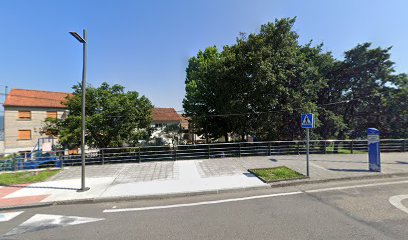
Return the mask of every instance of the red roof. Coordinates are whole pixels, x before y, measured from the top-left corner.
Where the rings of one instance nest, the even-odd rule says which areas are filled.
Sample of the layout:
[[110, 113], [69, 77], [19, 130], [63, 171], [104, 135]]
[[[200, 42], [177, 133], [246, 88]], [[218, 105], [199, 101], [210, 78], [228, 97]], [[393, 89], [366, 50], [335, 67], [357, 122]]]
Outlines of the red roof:
[[56, 92], [42, 91], [32, 90], [12, 89], [9, 93], [5, 101], [4, 106], [7, 107], [34, 107], [57, 108], [67, 108], [63, 103], [68, 95], [68, 93]]
[[181, 121], [181, 119], [179, 115], [177, 113], [174, 108], [154, 108], [152, 111], [152, 113], [153, 121], [160, 122], [168, 122]]
[[[8, 95], [4, 104], [5, 107], [35, 107], [56, 108], [60, 108], [64, 109], [68, 107], [62, 103], [67, 99], [65, 98], [69, 95], [68, 93], [43, 91], [32, 90], [12, 89]], [[170, 122], [181, 121], [180, 117], [177, 113], [174, 108], [153, 108], [152, 113], [153, 121], [162, 122]]]

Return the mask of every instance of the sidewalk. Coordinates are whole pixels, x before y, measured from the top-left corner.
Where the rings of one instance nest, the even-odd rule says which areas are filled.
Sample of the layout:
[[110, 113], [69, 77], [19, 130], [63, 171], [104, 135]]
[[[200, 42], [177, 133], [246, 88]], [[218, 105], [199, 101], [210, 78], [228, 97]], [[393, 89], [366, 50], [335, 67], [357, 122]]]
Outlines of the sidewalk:
[[[216, 192], [230, 190], [257, 188], [266, 188], [270, 187], [248, 172], [246, 169], [272, 167], [285, 165], [305, 175], [305, 156], [293, 155], [295, 156], [271, 156], [236, 158], [225, 158], [168, 162], [151, 162], [141, 163], [86, 166], [86, 185], [92, 189], [86, 192], [76, 192], [80, 185], [80, 167], [65, 168], [63, 171], [46, 182], [16, 186], [0, 187], [0, 209], [15, 206], [82, 200], [95, 201], [108, 199], [169, 196]], [[408, 153], [382, 153], [382, 173], [368, 172], [367, 154], [348, 155], [343, 154], [311, 155], [310, 168], [310, 179], [301, 181], [317, 181], [344, 178], [380, 176], [386, 174], [395, 174], [408, 173]]]

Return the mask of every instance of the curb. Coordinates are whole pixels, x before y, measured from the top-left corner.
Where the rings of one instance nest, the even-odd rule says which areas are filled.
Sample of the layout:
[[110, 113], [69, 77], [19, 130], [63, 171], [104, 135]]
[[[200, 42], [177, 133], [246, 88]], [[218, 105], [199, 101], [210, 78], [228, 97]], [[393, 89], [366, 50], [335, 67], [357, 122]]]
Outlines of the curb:
[[37, 203], [28, 205], [24, 205], [14, 206], [4, 207], [0, 208], [0, 211], [15, 210], [24, 209], [42, 207], [46, 207], [54, 205], [54, 203], [52, 202], [46, 202], [44, 203]]
[[400, 177], [404, 177], [408, 176], [408, 172], [406, 173], [392, 173], [384, 174], [366, 175], [362, 176], [344, 177], [340, 178], [320, 179], [316, 180], [306, 179], [301, 179], [290, 181], [277, 182], [273, 183], [269, 183], [271, 186], [271, 188], [277, 188], [281, 187], [294, 186], [306, 184], [314, 184], [332, 182], [339, 182], [357, 180], [381, 179], [390, 178]]
[[408, 172], [406, 173], [398, 173], [382, 174], [359, 176], [339, 178], [326, 179], [314, 180], [306, 179], [294, 180], [285, 182], [271, 183], [265, 186], [250, 187], [230, 189], [214, 190], [210, 190], [194, 192], [177, 193], [165, 194], [160, 195], [158, 194], [153, 195], [137, 196], [100, 197], [94, 198], [77, 199], [58, 201], [39, 203], [27, 205], [13, 206], [8, 207], [0, 208], [0, 211], [22, 209], [60, 205], [86, 204], [110, 202], [117, 202], [137, 200], [152, 200], [182, 197], [196, 196], [213, 194], [230, 193], [252, 190], [263, 190], [267, 189], [284, 187], [301, 185], [308, 184], [314, 184], [332, 182], [339, 182], [356, 180], [377, 179], [404, 177], [408, 176]]
[[264, 190], [272, 188], [270, 185], [265, 185], [266, 186], [249, 187], [229, 189], [214, 190], [210, 190], [194, 192], [173, 193], [169, 194], [160, 194], [140, 196], [129, 196], [107, 197], [88, 198], [82, 199], [78, 199], [58, 201], [39, 203], [27, 205], [14, 206], [2, 208], [0, 208], [0, 211], [22, 209], [51, 206], [60, 205], [87, 204], [97, 203], [112, 202], [117, 202], [137, 200], [153, 200], [173, 198], [180, 197], [184, 197], [206, 195], [212, 194], [231, 193], [252, 190]]

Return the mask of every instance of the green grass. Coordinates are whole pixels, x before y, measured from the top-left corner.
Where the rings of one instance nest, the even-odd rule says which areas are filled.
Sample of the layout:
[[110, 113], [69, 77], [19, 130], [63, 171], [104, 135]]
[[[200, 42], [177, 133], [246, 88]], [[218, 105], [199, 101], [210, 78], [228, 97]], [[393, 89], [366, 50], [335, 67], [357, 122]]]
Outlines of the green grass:
[[6, 173], [0, 174], [0, 185], [3, 186], [13, 185], [27, 183], [31, 183], [40, 182], [44, 181], [53, 176], [57, 174], [60, 170], [45, 170], [43, 171], [34, 171], [26, 172]]
[[[351, 150], [349, 149], [347, 149], [340, 147], [337, 149], [337, 153], [340, 154], [351, 154]], [[334, 151], [334, 146], [327, 146], [326, 148], [326, 152], [329, 153], [333, 153]], [[367, 152], [357, 150], [353, 150], [353, 154], [362, 154]]]
[[296, 179], [305, 178], [305, 176], [287, 167], [283, 166], [281, 167], [270, 168], [256, 169], [250, 169], [249, 171], [265, 182], [273, 182], [285, 180], [289, 180]]

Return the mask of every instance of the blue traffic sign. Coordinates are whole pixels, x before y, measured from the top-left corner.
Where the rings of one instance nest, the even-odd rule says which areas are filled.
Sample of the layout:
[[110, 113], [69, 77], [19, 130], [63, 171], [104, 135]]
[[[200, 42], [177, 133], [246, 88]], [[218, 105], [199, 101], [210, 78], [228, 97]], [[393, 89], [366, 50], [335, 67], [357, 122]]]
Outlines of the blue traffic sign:
[[301, 124], [302, 128], [314, 128], [314, 115], [310, 113], [306, 113], [308, 114], [302, 114], [301, 117]]

